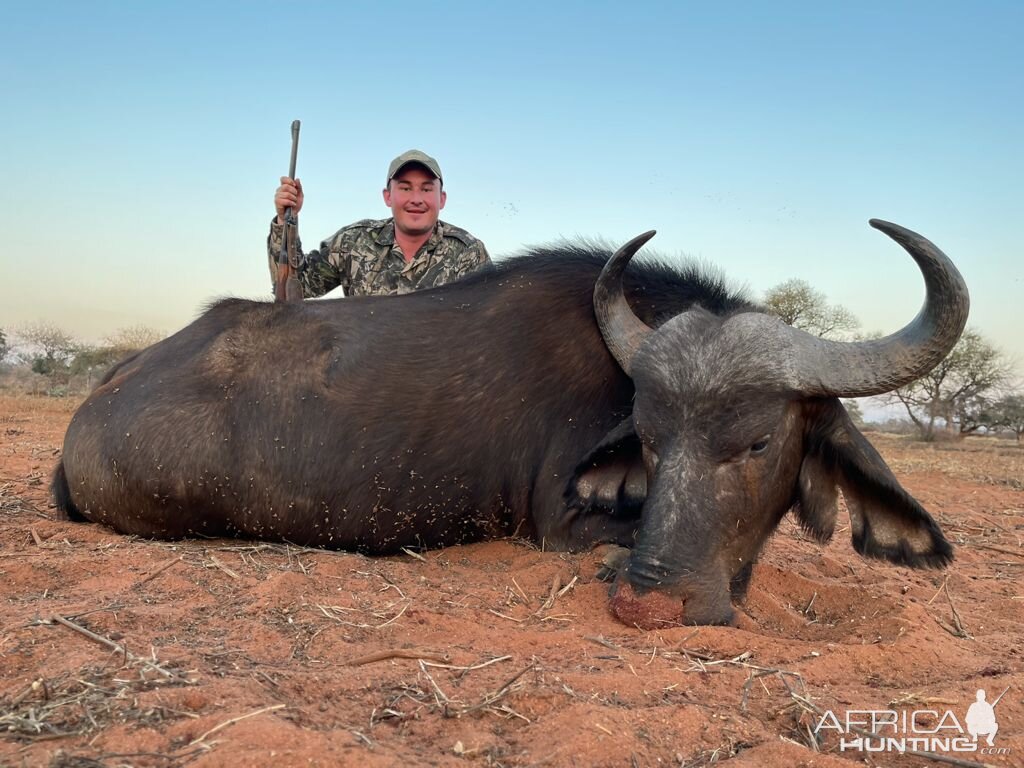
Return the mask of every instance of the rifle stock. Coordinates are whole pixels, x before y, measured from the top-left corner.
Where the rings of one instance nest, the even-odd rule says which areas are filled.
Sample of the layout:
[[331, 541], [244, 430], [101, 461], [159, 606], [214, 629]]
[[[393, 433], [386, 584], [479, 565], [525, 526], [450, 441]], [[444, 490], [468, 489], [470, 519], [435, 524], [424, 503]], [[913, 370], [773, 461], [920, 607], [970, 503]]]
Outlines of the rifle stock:
[[279, 261], [277, 279], [275, 285], [275, 302], [287, 301], [291, 302], [303, 300], [303, 295], [301, 286], [290, 265], [286, 263], [282, 265]]

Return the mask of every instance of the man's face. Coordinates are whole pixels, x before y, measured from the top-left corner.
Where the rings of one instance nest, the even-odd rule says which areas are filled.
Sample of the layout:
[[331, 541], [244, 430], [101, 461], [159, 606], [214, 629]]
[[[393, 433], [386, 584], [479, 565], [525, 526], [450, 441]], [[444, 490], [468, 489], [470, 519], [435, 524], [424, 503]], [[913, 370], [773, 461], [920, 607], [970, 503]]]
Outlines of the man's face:
[[446, 201], [446, 194], [442, 189], [441, 182], [422, 166], [410, 165], [401, 170], [391, 181], [383, 193], [385, 204], [391, 208], [397, 230], [403, 234], [411, 236], [420, 236], [433, 230]]

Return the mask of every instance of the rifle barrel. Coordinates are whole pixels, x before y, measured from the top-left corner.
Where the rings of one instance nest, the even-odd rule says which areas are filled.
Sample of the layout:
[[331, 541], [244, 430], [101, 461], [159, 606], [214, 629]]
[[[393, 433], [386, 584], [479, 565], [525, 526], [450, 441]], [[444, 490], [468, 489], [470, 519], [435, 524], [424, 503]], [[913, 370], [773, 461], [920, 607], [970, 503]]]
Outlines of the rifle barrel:
[[[294, 180], [296, 172], [297, 156], [300, 125], [300, 120], [295, 119], [292, 123], [291, 128], [292, 141], [289, 170], [289, 178]], [[285, 209], [285, 218], [286, 222], [290, 222], [292, 215], [292, 209], [290, 206]]]
[[292, 142], [289, 171], [289, 178], [294, 179], [296, 171], [297, 153], [300, 128], [300, 120], [294, 120], [291, 126]]

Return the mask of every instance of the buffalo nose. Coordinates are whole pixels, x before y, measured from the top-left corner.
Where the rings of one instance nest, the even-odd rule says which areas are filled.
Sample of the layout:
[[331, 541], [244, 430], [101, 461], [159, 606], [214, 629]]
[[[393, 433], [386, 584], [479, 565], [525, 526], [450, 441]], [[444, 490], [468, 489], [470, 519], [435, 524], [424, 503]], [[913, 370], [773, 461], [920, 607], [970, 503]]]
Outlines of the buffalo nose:
[[685, 605], [683, 601], [666, 593], [652, 590], [639, 595], [628, 582], [618, 584], [610, 603], [610, 607], [615, 616], [625, 624], [643, 629], [663, 628], [684, 623], [685, 615]]

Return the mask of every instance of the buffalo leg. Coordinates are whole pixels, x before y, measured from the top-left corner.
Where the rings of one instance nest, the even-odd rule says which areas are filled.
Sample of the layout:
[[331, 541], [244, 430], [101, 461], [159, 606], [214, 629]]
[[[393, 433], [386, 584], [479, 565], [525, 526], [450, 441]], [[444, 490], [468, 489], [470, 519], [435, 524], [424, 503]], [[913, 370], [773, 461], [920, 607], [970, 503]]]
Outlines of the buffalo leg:
[[752, 569], [755, 562], [751, 561], [742, 566], [733, 576], [730, 581], [730, 590], [731, 598], [734, 603], [743, 603], [746, 598], [752, 574]]
[[639, 519], [614, 517], [601, 513], [577, 515], [568, 526], [564, 548], [570, 551], [582, 551], [591, 549], [600, 544], [613, 544], [623, 547], [631, 547], [634, 543], [634, 534], [639, 525]]

